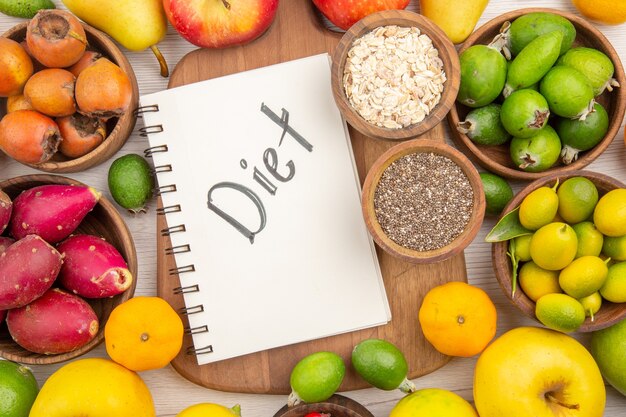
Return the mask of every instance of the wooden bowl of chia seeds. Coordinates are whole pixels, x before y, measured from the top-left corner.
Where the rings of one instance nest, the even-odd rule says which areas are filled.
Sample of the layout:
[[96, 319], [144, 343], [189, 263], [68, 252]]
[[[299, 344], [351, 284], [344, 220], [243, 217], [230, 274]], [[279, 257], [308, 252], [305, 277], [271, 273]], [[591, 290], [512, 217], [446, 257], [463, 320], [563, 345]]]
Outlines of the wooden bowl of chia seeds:
[[481, 226], [486, 204], [481, 180], [477, 171], [470, 161], [459, 151], [439, 140], [416, 139], [399, 144], [391, 148], [377, 159], [368, 173], [363, 186], [362, 199], [362, 209], [367, 228], [377, 244], [388, 253], [405, 261], [416, 263], [430, 263], [442, 261], [459, 253], [471, 243]]

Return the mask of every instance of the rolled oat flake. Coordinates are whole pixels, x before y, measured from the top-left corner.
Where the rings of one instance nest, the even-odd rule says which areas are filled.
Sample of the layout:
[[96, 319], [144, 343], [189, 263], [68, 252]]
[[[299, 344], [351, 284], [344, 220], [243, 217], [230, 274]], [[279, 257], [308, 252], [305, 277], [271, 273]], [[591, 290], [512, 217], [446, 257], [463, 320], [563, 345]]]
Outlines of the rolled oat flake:
[[374, 198], [374, 206], [377, 219], [386, 235], [397, 244], [416, 251], [425, 251], [436, 250], [449, 244], [464, 231], [469, 222], [473, 207], [473, 191], [469, 180], [460, 167], [448, 157], [430, 152], [408, 154], [391, 163], [384, 171], [376, 187]]

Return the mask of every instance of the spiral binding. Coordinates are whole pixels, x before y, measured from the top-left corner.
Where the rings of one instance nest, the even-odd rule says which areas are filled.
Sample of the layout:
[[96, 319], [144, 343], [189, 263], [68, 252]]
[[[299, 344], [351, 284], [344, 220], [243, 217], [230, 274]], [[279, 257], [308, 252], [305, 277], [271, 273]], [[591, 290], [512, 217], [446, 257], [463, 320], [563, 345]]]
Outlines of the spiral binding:
[[[191, 248], [189, 244], [182, 244], [165, 248], [164, 252], [167, 256], [191, 252]], [[181, 285], [172, 289], [174, 295], [185, 294], [199, 292], [200, 288], [198, 284], [194, 284], [185, 286]], [[178, 225], [164, 228], [160, 230], [160, 235], [164, 237], [169, 236], [175, 233], [182, 233], [186, 232], [186, 227], [183, 223]], [[160, 133], [164, 131], [163, 124], [147, 126], [139, 129], [141, 137]], [[170, 276], [193, 272], [195, 272], [195, 264], [190, 264], [182, 266], [171, 268], [167, 271]], [[213, 345], [209, 345], [199, 348], [190, 345], [185, 352], [190, 355], [201, 355], [213, 352]], [[167, 206], [161, 207], [156, 210], [158, 215], [164, 215], [174, 213], [183, 212], [180, 203]], [[181, 308], [177, 311], [182, 315], [187, 315], [196, 314], [204, 312], [204, 305], [200, 304]], [[168, 146], [164, 144], [150, 147], [144, 150], [144, 154], [147, 159], [157, 153], [164, 153], [168, 152]], [[169, 184], [157, 187], [154, 191], [156, 195], [160, 195], [177, 192], [177, 188], [175, 184]], [[207, 325], [192, 327], [185, 327], [185, 334], [192, 335], [203, 333], [208, 333], [209, 329]], [[155, 112], [159, 111], [159, 105], [151, 105], [138, 108], [135, 112], [136, 117], [142, 117], [143, 113]], [[171, 164], [162, 164], [154, 167], [153, 171], [154, 175], [164, 173], [173, 172], [173, 168]]]
[[213, 353], [213, 346], [211, 345], [207, 345], [207, 346], [200, 348], [196, 348], [192, 346], [191, 346], [186, 349], [186, 353], [189, 355], [200, 355], [209, 353]]
[[187, 286], [182, 286], [176, 287], [173, 289], [173, 293], [179, 295], [177, 294], [182, 294], [198, 292], [200, 291], [198, 283], [193, 285]]

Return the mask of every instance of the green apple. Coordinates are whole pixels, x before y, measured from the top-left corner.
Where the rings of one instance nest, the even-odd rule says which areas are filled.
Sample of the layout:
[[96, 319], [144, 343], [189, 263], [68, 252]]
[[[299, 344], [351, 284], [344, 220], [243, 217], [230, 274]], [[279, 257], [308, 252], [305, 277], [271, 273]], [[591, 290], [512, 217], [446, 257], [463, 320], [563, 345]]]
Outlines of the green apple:
[[599, 417], [603, 415], [606, 399], [604, 383], [599, 369], [590, 353], [575, 339], [562, 333], [547, 329], [534, 327], [519, 327], [505, 333], [484, 350], [477, 361], [474, 377], [474, 399], [477, 410], [481, 417]]
[[626, 318], [607, 328], [593, 332], [591, 338], [591, 352], [597, 363], [602, 374], [608, 382], [622, 394], [626, 396]]
[[427, 388], [418, 390], [407, 395], [398, 402], [390, 412], [389, 417], [433, 417], [437, 416], [470, 417], [479, 417], [472, 405], [459, 395], [445, 389], [433, 388]]

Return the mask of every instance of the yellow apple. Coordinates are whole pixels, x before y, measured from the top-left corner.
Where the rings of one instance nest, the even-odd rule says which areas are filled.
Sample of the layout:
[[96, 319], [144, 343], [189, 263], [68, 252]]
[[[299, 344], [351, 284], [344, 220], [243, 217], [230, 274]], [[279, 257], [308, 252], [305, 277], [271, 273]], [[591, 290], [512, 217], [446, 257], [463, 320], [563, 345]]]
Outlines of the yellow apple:
[[509, 331], [497, 339], [482, 353], [477, 362], [474, 377], [474, 402], [480, 417], [602, 417], [606, 400], [605, 387], [599, 369], [589, 352], [575, 339], [562, 333], [542, 328], [530, 327], [520, 327]]

